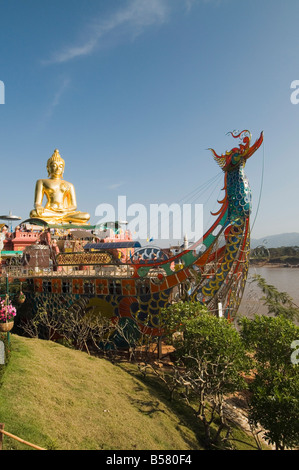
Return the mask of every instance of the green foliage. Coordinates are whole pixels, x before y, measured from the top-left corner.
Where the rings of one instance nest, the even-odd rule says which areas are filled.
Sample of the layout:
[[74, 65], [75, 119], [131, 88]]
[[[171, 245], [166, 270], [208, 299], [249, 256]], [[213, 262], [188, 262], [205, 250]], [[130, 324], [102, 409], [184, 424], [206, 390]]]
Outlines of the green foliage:
[[295, 265], [299, 264], [299, 246], [289, 246], [287, 247], [283, 247], [271, 248], [267, 249], [266, 247], [258, 247], [252, 250], [251, 251], [250, 258], [253, 263], [262, 261], [274, 264], [279, 263], [284, 264]]
[[166, 335], [170, 335], [175, 332], [183, 330], [187, 321], [199, 316], [203, 313], [207, 313], [208, 312], [207, 308], [200, 303], [194, 301], [186, 302], [180, 301], [173, 304], [166, 308], [162, 309], [162, 313], [166, 319]]
[[168, 309], [168, 331], [172, 336], [172, 340], [176, 350], [177, 364], [174, 375], [175, 381], [185, 387], [187, 400], [196, 401], [196, 415], [204, 426], [206, 446], [217, 445], [227, 440], [231, 430], [223, 411], [224, 395], [246, 388], [246, 384], [243, 375], [244, 370], [248, 370], [249, 363], [244, 346], [239, 334], [228, 320], [214, 316], [198, 303], [194, 302], [172, 304]]
[[265, 279], [258, 275], [253, 276], [254, 280], [265, 295], [261, 298], [264, 302], [268, 309], [269, 314], [273, 314], [276, 316], [280, 315], [291, 320], [299, 319], [299, 306], [295, 305], [291, 297], [285, 292], [279, 292], [277, 288], [274, 286], [266, 283]]
[[[288, 294], [279, 292], [274, 286], [268, 285], [262, 277], [256, 275], [256, 280], [264, 294], [263, 300], [273, 316], [257, 316], [252, 320], [244, 317], [240, 322], [241, 328], [240, 334], [226, 319], [216, 317], [210, 314], [198, 303], [180, 303], [173, 305], [168, 309], [169, 321], [169, 333], [174, 331], [173, 340], [181, 367], [176, 376], [188, 389], [188, 393], [197, 399], [198, 408], [197, 415], [204, 425], [207, 445], [215, 443], [219, 440], [221, 430], [229, 428], [224, 416], [222, 407], [224, 394], [233, 393], [246, 387], [243, 377], [251, 365], [254, 377], [250, 383], [249, 418], [250, 424], [256, 427], [260, 425], [266, 430], [265, 437], [271, 444], [275, 443], [277, 449], [292, 448], [299, 444], [299, 366], [292, 361], [294, 342], [299, 341], [299, 328], [292, 321], [299, 311]], [[216, 417], [220, 424], [216, 436], [212, 437], [211, 426]]]
[[299, 443], [299, 381], [298, 366], [294, 366], [287, 373], [283, 373], [273, 370], [269, 373], [267, 369], [257, 375], [250, 388], [252, 393], [252, 397], [250, 401], [250, 421], [256, 426], [260, 423], [266, 430], [265, 437], [271, 444], [275, 444], [277, 450], [283, 450], [286, 448], [295, 448]]
[[100, 341], [107, 340], [111, 327], [111, 323], [109, 319], [99, 315], [93, 315], [93, 312], [87, 314], [84, 309], [63, 309], [51, 308], [46, 302], [39, 306], [36, 312], [32, 315], [27, 317], [20, 322], [21, 329], [28, 335], [32, 337], [58, 341], [69, 347], [74, 347], [80, 350], [88, 350], [88, 344], [96, 345]]
[[249, 403], [249, 417], [251, 422], [255, 427], [259, 424], [266, 429], [265, 437], [271, 444], [275, 444], [277, 449], [293, 448], [299, 444], [299, 369], [292, 359], [294, 342], [299, 340], [299, 327], [287, 318], [290, 314], [286, 315], [287, 307], [281, 306], [281, 302], [292, 307], [292, 301], [286, 294], [280, 293], [272, 286], [267, 285], [264, 279], [258, 277], [258, 282], [266, 296], [266, 303], [271, 306], [271, 312], [275, 311], [277, 317], [257, 316], [252, 320], [244, 317], [241, 321], [241, 335], [246, 346], [253, 356], [255, 376], [250, 386], [251, 397]]
[[244, 346], [238, 333], [230, 322], [224, 318], [219, 318], [207, 312], [202, 312], [199, 316], [182, 320], [181, 330], [183, 334], [183, 341], [179, 338], [174, 343], [176, 347], [177, 354], [192, 373], [197, 370], [196, 360], [205, 361], [205, 374], [209, 379], [209, 386], [211, 389], [221, 387], [221, 392], [226, 393], [238, 390], [246, 385], [241, 374], [248, 368], [249, 364]]
[[255, 366], [260, 373], [266, 368], [269, 369], [278, 370], [282, 373], [288, 370], [291, 365], [292, 342], [299, 339], [299, 328], [291, 321], [281, 316], [277, 317], [259, 316], [256, 315], [253, 320], [243, 317], [240, 322], [242, 329], [241, 334], [245, 345], [254, 354]]
[[141, 339], [141, 333], [137, 324], [133, 319], [125, 317], [119, 318], [117, 322], [112, 322], [110, 318], [92, 309], [86, 310], [84, 305], [77, 308], [59, 309], [51, 307], [47, 301], [42, 304], [40, 304], [35, 312], [20, 318], [19, 324], [21, 332], [31, 337], [45, 339], [58, 342], [63, 345], [88, 352], [93, 351], [101, 352], [111, 357], [117, 354], [119, 350], [126, 349], [130, 351], [130, 357], [133, 357], [134, 351], [136, 347]]

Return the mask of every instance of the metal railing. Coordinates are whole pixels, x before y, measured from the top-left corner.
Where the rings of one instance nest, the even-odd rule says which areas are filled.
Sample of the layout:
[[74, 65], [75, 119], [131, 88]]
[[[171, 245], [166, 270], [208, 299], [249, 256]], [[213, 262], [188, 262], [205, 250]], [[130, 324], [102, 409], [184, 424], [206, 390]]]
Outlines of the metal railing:
[[68, 276], [69, 277], [109, 277], [113, 278], [117, 277], [122, 278], [130, 278], [134, 273], [135, 269], [130, 265], [113, 265], [93, 266], [89, 265], [83, 269], [79, 269], [73, 266], [59, 266], [57, 270], [53, 270], [52, 268], [37, 268], [18, 266], [8, 266], [2, 267], [2, 277], [6, 276], [16, 278], [56, 277], [55, 278]]

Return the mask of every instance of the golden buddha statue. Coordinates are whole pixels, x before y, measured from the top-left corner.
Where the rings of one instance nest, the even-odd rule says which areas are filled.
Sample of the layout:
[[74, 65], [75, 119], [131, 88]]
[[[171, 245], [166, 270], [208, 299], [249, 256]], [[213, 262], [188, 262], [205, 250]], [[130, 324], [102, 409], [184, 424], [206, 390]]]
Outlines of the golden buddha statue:
[[[90, 218], [90, 214], [77, 211], [77, 206], [74, 185], [62, 179], [65, 163], [61, 157], [58, 150], [56, 149], [51, 158], [49, 158], [47, 163], [48, 179], [41, 179], [36, 182], [34, 208], [30, 213], [30, 218], [39, 218], [51, 224], [62, 223], [67, 223], [86, 224]], [[41, 206], [45, 195], [47, 199], [45, 207]]]

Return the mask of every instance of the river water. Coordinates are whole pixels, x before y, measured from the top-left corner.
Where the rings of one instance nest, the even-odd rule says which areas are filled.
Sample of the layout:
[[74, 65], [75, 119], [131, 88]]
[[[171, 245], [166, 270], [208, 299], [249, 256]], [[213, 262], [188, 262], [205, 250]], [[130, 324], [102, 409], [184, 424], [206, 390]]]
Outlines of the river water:
[[263, 277], [267, 283], [276, 287], [279, 291], [288, 293], [292, 298], [295, 304], [299, 306], [299, 268], [263, 267], [256, 268], [250, 267], [246, 285], [241, 304], [239, 308], [238, 314], [242, 316], [252, 317], [256, 314], [267, 314], [267, 309], [260, 299], [263, 295], [262, 291], [252, 279], [253, 274], [257, 274]]

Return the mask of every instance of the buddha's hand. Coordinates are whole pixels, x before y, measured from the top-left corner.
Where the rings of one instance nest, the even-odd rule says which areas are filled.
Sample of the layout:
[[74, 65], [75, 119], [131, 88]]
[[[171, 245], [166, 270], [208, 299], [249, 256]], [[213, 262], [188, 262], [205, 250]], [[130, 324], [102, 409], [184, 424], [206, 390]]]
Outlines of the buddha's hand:
[[36, 206], [35, 208], [37, 216], [41, 217], [42, 216], [44, 212], [44, 208], [41, 206]]
[[64, 213], [65, 211], [65, 209], [63, 207], [62, 208], [60, 204], [54, 203], [53, 205], [52, 203], [51, 210], [52, 210], [58, 213]]

